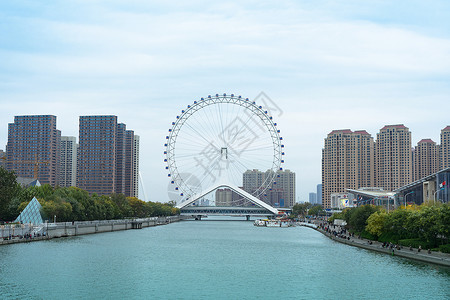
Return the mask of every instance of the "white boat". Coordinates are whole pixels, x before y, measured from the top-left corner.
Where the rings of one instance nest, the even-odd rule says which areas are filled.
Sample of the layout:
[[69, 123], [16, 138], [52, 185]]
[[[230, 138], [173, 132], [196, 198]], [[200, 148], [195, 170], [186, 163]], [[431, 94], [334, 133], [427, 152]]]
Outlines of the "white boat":
[[289, 227], [294, 226], [292, 222], [290, 220], [270, 219], [259, 219], [254, 221], [254, 226], [263, 227]]

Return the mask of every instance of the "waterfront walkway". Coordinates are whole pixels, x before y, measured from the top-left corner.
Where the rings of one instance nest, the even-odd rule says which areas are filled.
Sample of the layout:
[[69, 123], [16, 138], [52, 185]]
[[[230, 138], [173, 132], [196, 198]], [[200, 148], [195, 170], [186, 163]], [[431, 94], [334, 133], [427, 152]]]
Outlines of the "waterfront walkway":
[[24, 243], [49, 239], [56, 238], [99, 233], [135, 229], [142, 229], [142, 228], [168, 224], [189, 218], [184, 216], [170, 216], [166, 217], [159, 217], [132, 219], [112, 220], [86, 221], [51, 223], [47, 223], [34, 226], [29, 226], [26, 224], [3, 225], [0, 231], [0, 246], [9, 244]]
[[[431, 263], [450, 267], [450, 254], [433, 251], [428, 254], [427, 249], [423, 249], [419, 252], [417, 248], [412, 248], [412, 250], [408, 247], [403, 247], [399, 250], [395, 248], [391, 249], [390, 247], [384, 248], [382, 247], [383, 243], [353, 236], [347, 233], [340, 236], [337, 236], [332, 233], [326, 231], [319, 226], [309, 223], [301, 223], [298, 225], [309, 227], [318, 231], [333, 240], [344, 244], [369, 250], [384, 253], [389, 255], [398, 256], [411, 259], [428, 263]], [[339, 225], [335, 228], [331, 225], [332, 230], [340, 231]]]

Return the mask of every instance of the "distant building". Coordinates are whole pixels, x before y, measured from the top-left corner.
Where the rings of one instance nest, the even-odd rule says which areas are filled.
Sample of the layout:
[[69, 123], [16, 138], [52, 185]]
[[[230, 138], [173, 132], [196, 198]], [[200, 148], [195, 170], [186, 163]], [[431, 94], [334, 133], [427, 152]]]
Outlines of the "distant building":
[[317, 194], [312, 192], [310, 193], [309, 194], [309, 203], [313, 204], [317, 204]]
[[2, 150], [0, 150], [0, 167], [2, 167], [6, 169], [6, 152], [5, 152]]
[[243, 175], [243, 189], [249, 193], [254, 195], [258, 195], [260, 194], [261, 186], [265, 185], [266, 183], [266, 177], [264, 172], [254, 169], [252, 170], [247, 170]]
[[438, 170], [438, 148], [435, 142], [430, 139], [423, 139], [419, 141], [413, 152], [414, 172], [414, 180], [418, 180], [422, 178], [437, 172]]
[[138, 135], [134, 135], [134, 141], [133, 162], [133, 172], [132, 177], [133, 175], [133, 181], [132, 185], [133, 189], [133, 194], [134, 196], [139, 198], [139, 156], [140, 142], [140, 138]]
[[216, 206], [227, 207], [243, 206], [242, 205], [242, 197], [240, 196], [232, 190], [227, 188], [223, 188], [225, 189], [217, 189], [215, 193], [215, 200]]
[[[243, 175], [243, 189], [248, 192], [257, 196], [261, 200], [275, 207], [280, 207], [291, 208], [295, 203], [296, 192], [295, 181], [295, 173], [290, 171], [291, 170], [277, 171], [275, 175], [271, 170], [264, 172], [257, 170], [247, 170]], [[262, 192], [261, 187], [267, 183], [269, 187], [266, 190]], [[271, 180], [271, 177], [275, 179], [269, 183], [268, 180]]]
[[345, 193], [347, 188], [357, 188], [367, 186], [373, 186], [374, 178], [374, 141], [370, 134], [363, 130], [354, 132], [349, 129], [334, 130], [327, 135], [324, 142], [324, 147], [322, 151], [322, 185], [323, 197], [321, 202], [325, 208], [331, 208], [331, 194], [336, 193]]
[[56, 187], [59, 183], [60, 153], [60, 146], [61, 132], [56, 129], [56, 116], [48, 115], [28, 115], [26, 116], [15, 116], [14, 123], [8, 124], [7, 160], [6, 166], [8, 171], [15, 171], [16, 176], [37, 179], [43, 184], [49, 184]]
[[126, 196], [136, 196], [134, 184], [136, 175], [133, 171], [138, 170], [133, 164], [138, 161], [135, 154], [136, 143], [134, 137], [134, 132], [126, 129], [126, 125], [117, 122], [117, 116], [81, 116], [79, 127], [79, 141], [77, 171], [77, 186], [91, 193], [96, 193], [100, 195], [108, 195], [112, 193], [120, 193]]
[[439, 170], [442, 170], [450, 167], [450, 126], [446, 126], [445, 128], [441, 130], [440, 138], [439, 155]]
[[62, 136], [61, 139], [60, 154], [61, 158], [60, 163], [60, 169], [59, 186], [64, 187], [76, 186], [76, 177], [77, 155], [77, 151], [78, 145], [76, 142], [76, 137], [68, 136]]
[[[411, 182], [413, 177], [412, 174], [412, 162], [411, 133], [408, 128], [401, 124], [397, 125], [387, 125], [383, 127], [377, 135], [376, 148], [376, 179], [377, 185], [387, 191], [392, 191]], [[373, 185], [365, 185], [368, 186], [375, 186]]]
[[322, 184], [318, 184], [317, 187], [317, 196], [316, 203], [322, 205]]

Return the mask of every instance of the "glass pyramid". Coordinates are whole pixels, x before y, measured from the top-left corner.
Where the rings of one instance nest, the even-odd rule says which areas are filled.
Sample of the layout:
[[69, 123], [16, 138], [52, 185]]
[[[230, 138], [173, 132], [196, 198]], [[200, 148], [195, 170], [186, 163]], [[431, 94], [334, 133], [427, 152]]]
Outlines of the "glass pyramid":
[[40, 213], [41, 205], [35, 197], [34, 197], [16, 219], [14, 222], [17, 222], [25, 224], [26, 223], [38, 224], [42, 224], [44, 222]]

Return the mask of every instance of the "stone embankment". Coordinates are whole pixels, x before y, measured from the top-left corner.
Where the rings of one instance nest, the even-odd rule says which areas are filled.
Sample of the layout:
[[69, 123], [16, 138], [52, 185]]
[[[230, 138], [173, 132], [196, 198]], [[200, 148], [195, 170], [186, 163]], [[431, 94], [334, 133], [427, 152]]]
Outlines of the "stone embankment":
[[298, 225], [309, 227], [318, 231], [333, 240], [340, 243], [346, 244], [352, 246], [357, 247], [390, 255], [403, 257], [423, 262], [441, 265], [443, 266], [450, 267], [450, 254], [433, 251], [430, 253], [425, 249], [420, 250], [413, 247], [411, 251], [409, 247], [403, 247], [399, 250], [395, 248], [394, 249], [386, 248], [382, 248], [382, 243], [361, 238], [355, 237], [357, 236], [343, 235], [346, 237], [340, 237], [326, 231], [314, 224], [306, 223], [301, 223]]
[[171, 216], [167, 217], [158, 217], [137, 219], [113, 220], [74, 222], [46, 223], [38, 226], [18, 225], [3, 225], [0, 231], [0, 245], [28, 242], [56, 238], [107, 232], [132, 229], [139, 229], [147, 227], [169, 224], [170, 223], [179, 221], [187, 218], [184, 216]]

